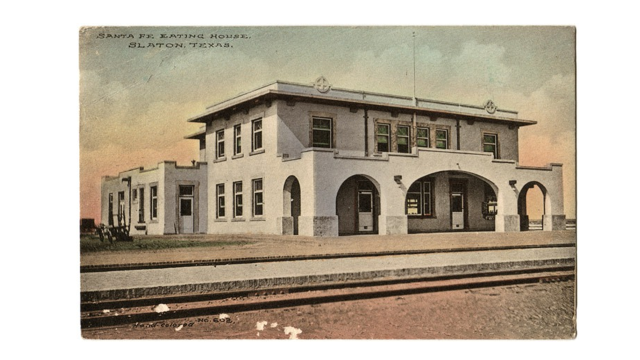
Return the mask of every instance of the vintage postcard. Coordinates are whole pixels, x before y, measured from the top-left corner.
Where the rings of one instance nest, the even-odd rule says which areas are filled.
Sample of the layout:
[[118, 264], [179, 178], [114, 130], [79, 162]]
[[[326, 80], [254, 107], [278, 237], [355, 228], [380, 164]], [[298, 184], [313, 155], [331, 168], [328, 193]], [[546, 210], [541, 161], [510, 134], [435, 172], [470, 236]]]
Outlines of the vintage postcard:
[[88, 339], [573, 339], [576, 335], [576, 33], [574, 27], [365, 27], [88, 27], [80, 29], [80, 85], [81, 335]]

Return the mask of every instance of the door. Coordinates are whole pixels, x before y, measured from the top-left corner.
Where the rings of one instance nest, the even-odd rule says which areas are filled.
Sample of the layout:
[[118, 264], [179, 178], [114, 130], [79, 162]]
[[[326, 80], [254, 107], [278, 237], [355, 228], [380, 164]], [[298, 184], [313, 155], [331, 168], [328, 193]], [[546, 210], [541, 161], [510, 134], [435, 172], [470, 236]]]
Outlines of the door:
[[452, 230], [463, 230], [465, 227], [466, 210], [465, 201], [465, 185], [462, 183], [452, 182], [451, 185], [450, 202], [451, 200], [451, 222]]
[[180, 185], [179, 190], [179, 214], [180, 218], [179, 221], [180, 233], [194, 233], [194, 214], [193, 216], [194, 209], [193, 186]]
[[373, 192], [370, 190], [358, 190], [358, 228], [359, 232], [374, 232], [373, 209]]

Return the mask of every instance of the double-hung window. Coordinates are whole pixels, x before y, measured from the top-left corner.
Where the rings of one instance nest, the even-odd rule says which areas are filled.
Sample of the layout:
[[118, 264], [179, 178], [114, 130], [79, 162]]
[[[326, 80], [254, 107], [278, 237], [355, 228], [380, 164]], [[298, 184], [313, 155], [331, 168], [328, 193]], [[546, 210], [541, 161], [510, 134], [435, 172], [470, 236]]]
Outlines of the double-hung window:
[[416, 143], [417, 147], [428, 148], [430, 147], [430, 133], [429, 128], [423, 127], [418, 127], [417, 130], [416, 139]]
[[397, 126], [396, 134], [397, 148], [398, 153], [410, 153], [410, 126]]
[[219, 159], [224, 157], [225, 156], [224, 135], [224, 130], [220, 130], [216, 132], [216, 158]]
[[157, 218], [157, 211], [158, 199], [157, 186], [151, 186], [150, 189], [150, 216], [151, 220], [156, 220]]
[[261, 150], [263, 147], [262, 136], [262, 120], [261, 118], [252, 121], [252, 151], [254, 151]]
[[234, 155], [238, 155], [242, 152], [241, 141], [241, 124], [234, 126]]
[[332, 130], [332, 125], [333, 119], [329, 118], [319, 117], [312, 117], [312, 135], [313, 147], [332, 148], [333, 135]]
[[390, 152], [390, 128], [389, 124], [378, 124], [376, 127], [376, 136], [377, 152]]
[[235, 182], [233, 183], [234, 205], [234, 217], [242, 217], [243, 215], [243, 203], [242, 186], [242, 182]]
[[483, 136], [483, 151], [486, 152], [493, 153], [495, 159], [499, 159], [498, 146], [498, 135], [493, 133], [484, 133]]
[[253, 216], [255, 217], [259, 216], [263, 216], [263, 207], [264, 203], [263, 194], [263, 183], [262, 179], [253, 179]]
[[225, 216], [225, 188], [224, 184], [217, 184], [216, 187], [216, 202], [217, 212], [216, 217], [219, 218], [224, 218]]
[[109, 193], [108, 198], [109, 205], [108, 212], [108, 224], [109, 226], [113, 226], [114, 225], [113, 212], [113, 193]]
[[449, 147], [449, 133], [448, 129], [436, 129], [436, 148], [441, 149], [448, 149]]
[[139, 191], [139, 202], [138, 217], [138, 221], [139, 223], [143, 223], [144, 221], [144, 200], [145, 202], [144, 195], [144, 188], [140, 188]]

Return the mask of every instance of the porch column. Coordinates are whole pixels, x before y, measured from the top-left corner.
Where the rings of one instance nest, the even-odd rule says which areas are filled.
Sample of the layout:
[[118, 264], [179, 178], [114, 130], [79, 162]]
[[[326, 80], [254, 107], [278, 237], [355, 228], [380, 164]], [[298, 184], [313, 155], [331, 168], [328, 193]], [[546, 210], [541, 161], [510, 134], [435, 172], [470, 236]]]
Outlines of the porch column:
[[381, 182], [381, 187], [380, 205], [381, 211], [379, 217], [379, 235], [385, 235], [408, 234], [408, 217], [405, 213], [405, 200], [407, 187], [402, 183], [398, 185], [392, 177], [384, 182]]
[[517, 192], [515, 188], [516, 183], [512, 185], [507, 182], [498, 185], [497, 206], [498, 213], [495, 217], [495, 232], [509, 232], [520, 231], [520, 217], [518, 213], [518, 209]]

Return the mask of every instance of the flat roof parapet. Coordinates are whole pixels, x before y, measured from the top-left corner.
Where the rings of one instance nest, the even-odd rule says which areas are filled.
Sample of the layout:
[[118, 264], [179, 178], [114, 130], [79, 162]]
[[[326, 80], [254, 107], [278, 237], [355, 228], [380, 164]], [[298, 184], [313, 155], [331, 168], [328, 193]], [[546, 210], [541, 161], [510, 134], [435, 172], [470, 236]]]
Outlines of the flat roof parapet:
[[[483, 106], [456, 103], [404, 96], [331, 87], [327, 92], [321, 93], [315, 87], [311, 85], [280, 81], [268, 84], [207, 107], [204, 113], [188, 119], [189, 122], [206, 122], [205, 118], [215, 117], [228, 110], [240, 106], [246, 106], [245, 103], [263, 97], [286, 97], [330, 103], [338, 103], [344, 105], [353, 105], [362, 107], [381, 108], [392, 108], [405, 112], [415, 111], [440, 113], [444, 116], [457, 116], [476, 117], [482, 119], [514, 122], [521, 126], [535, 124], [535, 121], [518, 119], [518, 112], [494, 107], [491, 113]], [[188, 138], [194, 138], [197, 133]]]

